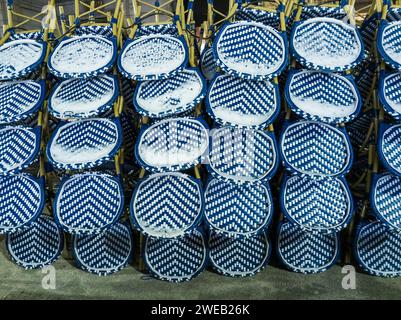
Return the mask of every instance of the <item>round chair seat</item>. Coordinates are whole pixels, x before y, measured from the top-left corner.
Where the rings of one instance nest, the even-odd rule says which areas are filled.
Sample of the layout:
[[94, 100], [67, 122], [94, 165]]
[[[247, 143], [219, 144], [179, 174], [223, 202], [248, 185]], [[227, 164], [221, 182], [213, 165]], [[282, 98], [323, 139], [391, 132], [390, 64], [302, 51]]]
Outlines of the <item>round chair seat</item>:
[[215, 77], [216, 73], [216, 67], [217, 67], [214, 59], [213, 52], [212, 48], [206, 48], [202, 53], [199, 64], [203, 75], [206, 79], [210, 81], [211, 80]]
[[131, 220], [136, 228], [141, 232], [152, 237], [161, 238], [173, 238], [182, 236], [190, 232], [199, 225], [203, 212], [203, 191], [199, 181], [185, 174], [170, 172], [150, 175], [138, 184], [133, 194], [130, 206]]
[[383, 106], [384, 110], [393, 117], [397, 121], [401, 120], [401, 72], [395, 72], [397, 73], [383, 74], [381, 75], [380, 80], [378, 91], [379, 91], [379, 97], [380, 101]]
[[394, 125], [390, 125], [383, 123], [380, 126], [379, 132], [378, 153], [382, 163], [387, 170], [396, 175], [401, 176], [401, 124]]
[[6, 240], [6, 244], [7, 250], [12, 260], [18, 265], [27, 269], [42, 268], [55, 262], [61, 255], [64, 245], [64, 234], [58, 227], [52, 218], [47, 216], [41, 216], [26, 229], [7, 235]]
[[401, 40], [399, 36], [401, 29], [401, 21], [381, 21], [378, 31], [377, 36], [377, 46], [378, 52], [382, 58], [384, 62], [394, 69], [401, 71]]

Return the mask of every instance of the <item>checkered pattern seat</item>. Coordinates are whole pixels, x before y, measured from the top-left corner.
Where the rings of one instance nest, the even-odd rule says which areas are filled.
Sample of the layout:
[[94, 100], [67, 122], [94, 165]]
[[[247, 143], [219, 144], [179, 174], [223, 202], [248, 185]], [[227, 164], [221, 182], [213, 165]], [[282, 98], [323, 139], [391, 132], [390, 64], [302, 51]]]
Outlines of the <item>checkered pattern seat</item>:
[[169, 172], [151, 175], [139, 182], [133, 194], [130, 206], [130, 216], [134, 226], [141, 232], [152, 237], [163, 238], [173, 238], [182, 236], [189, 233], [198, 226], [203, 215], [204, 204], [203, 197], [203, 189], [199, 181], [185, 174]]
[[142, 126], [135, 148], [135, 155], [137, 160], [142, 167], [151, 172], [158, 172], [177, 171], [190, 168], [201, 162], [208, 147], [209, 142], [208, 139], [207, 125], [203, 120], [188, 118], [172, 118], [159, 121], [150, 126]]
[[208, 171], [216, 178], [241, 183], [245, 181], [252, 182], [258, 182], [270, 179], [274, 174], [277, 168], [278, 163], [277, 148], [275, 138], [273, 134], [266, 131], [260, 130], [243, 129], [228, 127], [222, 127], [215, 130], [211, 133], [211, 144], [209, 154], [209, 160], [207, 166]]
[[127, 223], [121, 223], [119, 222], [106, 229], [99, 234], [93, 235], [74, 235], [72, 238], [72, 251], [75, 263], [77, 267], [85, 271], [102, 276], [110, 275], [119, 271], [132, 262], [134, 252], [133, 239], [130, 227]]
[[48, 102], [48, 108], [50, 113], [55, 117], [61, 119], [79, 119], [97, 116], [111, 109], [119, 93], [117, 77], [108, 75], [100, 75], [100, 76], [83, 79], [70, 79], [59, 82], [52, 90]]
[[400, 147], [401, 139], [401, 124], [391, 125], [385, 123], [381, 123], [379, 131], [378, 152], [380, 160], [386, 169], [396, 175], [401, 176], [401, 151]]
[[284, 222], [279, 225], [276, 246], [277, 244], [277, 254], [282, 264], [289, 270], [306, 274], [317, 273], [325, 271], [338, 261], [340, 255], [340, 241], [338, 232], [329, 234], [323, 233], [313, 233], [305, 231], [293, 224], [288, 222]]
[[379, 98], [382, 105], [387, 114], [391, 115], [397, 121], [401, 120], [401, 72], [395, 72], [393, 73], [382, 73], [380, 76], [379, 89], [378, 87]]
[[29, 228], [13, 233], [7, 235], [6, 240], [6, 248], [12, 260], [18, 265], [26, 269], [42, 268], [51, 264], [57, 260], [61, 255], [64, 245], [64, 235], [51, 217], [43, 215], [30, 225]]
[[217, 65], [226, 73], [236, 77], [254, 80], [263, 80], [270, 79], [280, 74], [287, 64], [288, 56], [286, 42], [286, 37], [281, 33], [269, 26], [256, 22], [238, 21], [240, 22], [227, 23], [220, 29], [213, 43], [213, 55]]
[[81, 35], [83, 36], [66, 37], [59, 42], [51, 53], [48, 60], [48, 70], [57, 77], [62, 78], [87, 78], [96, 76], [105, 73], [112, 68], [117, 56], [117, 41], [114, 36], [109, 38], [98, 35]]
[[334, 18], [318, 17], [295, 23], [291, 35], [291, 51], [296, 60], [309, 69], [319, 70], [329, 72], [340, 72], [354, 67], [360, 63], [364, 57], [364, 46], [359, 33], [355, 26], [353, 26]]
[[219, 74], [210, 84], [206, 100], [207, 112], [218, 124], [240, 127], [263, 128], [274, 121], [280, 110], [280, 102], [278, 85], [274, 84], [269, 81], [255, 81], [239, 78], [235, 78], [226, 74]]
[[281, 158], [284, 164], [291, 172], [320, 177], [332, 177], [342, 175], [349, 171], [352, 164], [353, 155], [348, 136], [345, 130], [327, 124], [311, 121], [301, 121], [288, 124], [282, 131], [280, 139], [280, 148]]
[[172, 282], [177, 282], [188, 281], [199, 275], [205, 269], [207, 262], [208, 251], [205, 236], [201, 231], [194, 229], [191, 233], [179, 238], [171, 239], [147, 237], [144, 244], [143, 253], [144, 260], [148, 271], [156, 278]]
[[47, 156], [52, 166], [58, 169], [70, 170], [77, 169], [86, 169], [93, 168], [100, 165], [113, 158], [120, 148], [122, 141], [122, 131], [120, 123], [118, 119], [92, 118], [94, 119], [85, 119], [73, 122], [61, 123], [53, 133], [47, 146]]
[[58, 225], [65, 231], [72, 234], [98, 234], [111, 225], [117, 222], [123, 211], [124, 204], [123, 195], [123, 188], [121, 182], [118, 177], [114, 177], [108, 174], [88, 172], [65, 177], [61, 180], [55, 200], [53, 209], [55, 218]]
[[368, 221], [362, 221], [358, 226], [354, 238], [354, 252], [358, 265], [366, 272], [373, 275], [385, 277], [390, 277], [401, 276], [401, 254], [400, 250], [401, 246], [401, 233], [389, 230], [388, 225], [377, 221], [372, 222]]
[[292, 111], [304, 119], [324, 122], [333, 124], [338, 123], [349, 122], [357, 117], [362, 107], [362, 100], [352, 76], [345, 76], [333, 73], [328, 73], [304, 70], [298, 71], [291, 71], [288, 76], [285, 89], [286, 100]]
[[338, 232], [346, 228], [353, 214], [353, 202], [351, 193], [344, 178], [324, 179], [317, 179], [306, 176], [293, 175], [284, 178], [281, 188], [281, 197], [280, 201], [282, 211], [289, 221], [304, 231], [314, 233], [331, 233]]
[[380, 23], [377, 35], [377, 48], [378, 52], [385, 63], [391, 67], [397, 70], [401, 71], [401, 21], [387, 21], [383, 20]]
[[39, 69], [44, 60], [46, 52], [46, 43], [42, 41], [38, 41], [30, 39], [20, 39], [7, 42], [0, 47], [0, 81], [12, 80], [24, 77]]
[[269, 186], [264, 184], [259, 184], [255, 185], [250, 183], [237, 184], [216, 179], [211, 179], [208, 183], [205, 189], [205, 216], [207, 224], [213, 232], [226, 236], [235, 238], [252, 237], [256, 234], [264, 232], [269, 225], [271, 221], [273, 213], [273, 206], [271, 192]]
[[161, 80], [152, 80], [141, 82], [136, 88], [134, 95], [134, 106], [139, 114], [153, 118], [159, 118], [176, 115], [192, 111], [203, 99], [206, 93], [206, 83], [197, 68], [188, 68], [170, 78]]
[[28, 228], [33, 222], [37, 220], [43, 209], [45, 200], [44, 183], [43, 179], [37, 179], [30, 175], [24, 174], [20, 174], [18, 175], [0, 175], [0, 234], [6, 234], [16, 232]]
[[220, 233], [211, 232], [209, 239], [209, 258], [212, 268], [217, 272], [226, 276], [241, 277], [251, 276], [262, 270], [267, 264], [269, 260], [271, 252], [271, 247], [269, 239], [265, 233], [258, 234], [251, 237], [237, 239]]

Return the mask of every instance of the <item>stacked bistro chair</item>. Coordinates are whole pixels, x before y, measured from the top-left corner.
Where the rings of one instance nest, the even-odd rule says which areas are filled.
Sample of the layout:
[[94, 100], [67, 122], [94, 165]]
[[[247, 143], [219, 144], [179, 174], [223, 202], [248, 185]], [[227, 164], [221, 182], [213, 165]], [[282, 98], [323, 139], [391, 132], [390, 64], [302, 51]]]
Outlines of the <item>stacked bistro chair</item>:
[[[288, 63], [287, 39], [285, 30], [284, 3], [274, 4], [268, 2], [258, 5], [252, 2], [236, 1], [230, 9], [227, 17], [221, 21], [209, 21], [211, 33], [217, 29], [211, 48], [214, 62], [218, 69], [210, 82], [206, 99], [206, 111], [214, 123], [210, 136], [210, 148], [207, 166], [208, 180], [205, 189], [205, 218], [209, 233], [209, 258], [211, 266], [218, 273], [229, 276], [249, 276], [255, 274], [266, 266], [270, 257], [271, 247], [268, 230], [273, 214], [273, 202], [269, 182], [275, 173], [278, 165], [278, 151], [272, 123], [280, 111], [280, 97], [278, 87], [278, 76], [284, 69]], [[214, 19], [213, 10], [209, 15], [209, 19]]]
[[401, 239], [400, 209], [398, 192], [400, 183], [401, 171], [399, 165], [399, 145], [401, 112], [399, 95], [401, 87], [399, 83], [400, 79], [401, 63], [399, 56], [401, 45], [398, 34], [401, 24], [401, 3], [397, 1], [384, 1], [376, 1], [376, 8], [375, 19], [379, 21], [379, 29], [372, 31], [372, 54], [376, 59], [376, 63], [379, 67], [378, 80], [374, 88], [373, 105], [375, 111], [375, 138], [371, 146], [371, 156], [374, 165], [367, 182], [370, 206], [362, 216], [356, 228], [354, 238], [354, 256], [361, 269], [372, 275], [387, 277], [401, 276], [401, 253], [400, 249]]
[[[4, 28], [5, 32], [4, 36], [0, 41], [0, 74], [1, 81], [0, 88], [0, 155], [0, 233], [6, 235], [6, 248], [12, 260], [17, 264], [27, 269], [38, 268], [51, 264], [60, 257], [64, 244], [64, 235], [53, 219], [47, 213], [45, 209], [46, 198], [44, 161], [43, 154], [44, 145], [43, 141], [46, 130], [46, 103], [45, 99], [47, 89], [46, 68], [45, 64], [49, 51], [49, 41], [53, 36], [56, 23], [54, 15], [54, 1], [50, 1], [46, 9], [32, 17], [28, 17], [16, 11], [13, 1], [7, 1], [7, 8], [8, 23]], [[24, 30], [27, 24], [40, 24], [40, 30]], [[14, 23], [17, 18], [22, 18], [22, 22]]]
[[[47, 145], [47, 157], [59, 180], [53, 206], [53, 213], [57, 223], [63, 231], [71, 235], [71, 250], [76, 265], [83, 270], [100, 275], [107, 275], [118, 271], [130, 263], [133, 257], [133, 237], [129, 223], [123, 218], [124, 202], [124, 191], [121, 173], [124, 151], [121, 118], [124, 101], [122, 94], [122, 84], [117, 74], [116, 59], [122, 43], [122, 13], [120, 0], [115, 0], [96, 7], [94, 0], [88, 4], [83, 1], [75, 0], [75, 17], [67, 30], [65, 21], [62, 21], [63, 37], [59, 39], [49, 57], [48, 64], [49, 71], [59, 79], [49, 95], [49, 114], [60, 122], [53, 131]], [[113, 13], [106, 11], [110, 6], [114, 9]], [[95, 22], [102, 18], [107, 22]]]
[[[140, 130], [135, 147], [135, 157], [141, 168], [130, 202], [130, 215], [132, 226], [139, 231], [143, 261], [149, 274], [159, 279], [174, 282], [187, 281], [195, 277], [205, 269], [207, 261], [207, 242], [205, 233], [201, 225], [204, 209], [204, 198], [198, 165], [202, 163], [209, 146], [208, 127], [200, 115], [199, 104], [205, 96], [206, 84], [199, 70], [195, 68], [194, 43], [185, 32], [187, 23], [192, 24], [192, 0], [187, 11], [183, 6], [183, 2], [179, 0], [173, 9], [173, 1], [166, 1], [162, 4], [151, 1], [133, 0], [135, 19], [128, 19], [130, 26], [130, 32], [118, 59], [119, 70], [123, 76], [136, 81], [133, 103], [136, 112], [141, 115]], [[186, 13], [189, 21], [184, 21]]]
[[[352, 17], [353, 1], [347, 3], [343, 1], [328, 5], [309, 4], [305, 1], [294, 2], [294, 14], [287, 12], [289, 16], [294, 15], [294, 19], [291, 25], [290, 48], [294, 60], [285, 85], [285, 97], [287, 108], [286, 120], [283, 126], [279, 143], [280, 155], [286, 171], [281, 183], [280, 204], [284, 218], [279, 224], [277, 236], [277, 254], [284, 266], [293, 271], [305, 273], [313, 273], [325, 271], [340, 258], [340, 231], [344, 230], [352, 219], [354, 208], [353, 199], [345, 177], [351, 167], [353, 159], [353, 151], [346, 131], [343, 124], [356, 118], [361, 109], [362, 100], [350, 70], [359, 64], [364, 56], [364, 46]], [[299, 20], [304, 16], [306, 20]]]

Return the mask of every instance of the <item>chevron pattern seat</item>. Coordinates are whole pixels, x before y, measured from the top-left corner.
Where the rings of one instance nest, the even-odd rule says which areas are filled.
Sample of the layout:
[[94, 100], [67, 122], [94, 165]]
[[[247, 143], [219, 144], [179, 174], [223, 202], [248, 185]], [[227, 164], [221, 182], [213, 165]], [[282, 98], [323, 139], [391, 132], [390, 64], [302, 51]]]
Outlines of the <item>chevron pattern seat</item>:
[[29, 39], [39, 41], [43, 40], [43, 33], [42, 31], [28, 32], [24, 32], [18, 33], [13, 30], [8, 29], [10, 33], [10, 36], [8, 40], [7, 39], [8, 42], [16, 40], [22, 40]]
[[86, 169], [93, 168], [102, 164], [109, 160], [114, 158], [120, 147], [122, 142], [122, 131], [120, 123], [118, 119], [93, 118], [94, 119], [85, 119], [73, 122], [61, 123], [52, 135], [47, 146], [47, 156], [52, 166], [58, 169], [70, 170], [75, 169]]
[[194, 166], [202, 161], [204, 153], [207, 151], [209, 142], [206, 122], [202, 120], [187, 118], [172, 118], [159, 121], [150, 126], [143, 126], [135, 147], [135, 156], [140, 165], [148, 171], [153, 172], [162, 172], [184, 170]]
[[155, 118], [159, 118], [181, 114], [193, 110], [203, 99], [206, 93], [206, 83], [197, 68], [189, 68], [182, 71], [174, 76], [167, 79], [159, 80], [153, 80], [141, 82], [136, 88], [134, 95], [134, 105], [137, 112], [144, 116]]
[[252, 8], [248, 8], [244, 7], [246, 8], [241, 8], [236, 11], [235, 16], [235, 21], [240, 21], [257, 22], [269, 26], [278, 30], [280, 29], [280, 19], [279, 15], [275, 12], [271, 12], [263, 10]]
[[91, 117], [95, 117], [111, 109], [119, 93], [117, 76], [101, 75], [100, 76], [83, 79], [70, 79], [59, 82], [52, 90], [48, 102], [48, 107], [50, 114], [59, 119], [79, 119]]
[[201, 71], [203, 75], [206, 79], [210, 81], [214, 78], [216, 74], [216, 70], [217, 66], [214, 59], [213, 53], [213, 49], [211, 48], [207, 48], [202, 52], [199, 63]]
[[202, 187], [199, 181], [185, 174], [170, 172], [150, 175], [140, 182], [135, 189], [131, 200], [130, 209], [131, 220], [136, 228], [144, 234], [152, 237], [163, 238], [173, 238], [182, 236], [189, 233], [198, 226], [203, 215], [204, 204]]
[[179, 32], [176, 25], [170, 23], [168, 24], [144, 25], [139, 25], [135, 35], [137, 37], [154, 35], [156, 34], [160, 35], [164, 35], [179, 36]]
[[348, 136], [346, 131], [327, 124], [311, 121], [300, 121], [288, 125], [283, 129], [280, 140], [280, 148], [281, 158], [286, 166], [291, 172], [323, 177], [332, 177], [342, 175], [349, 171], [352, 163], [353, 155]]
[[28, 127], [20, 126], [7, 126], [5, 127], [0, 127], [0, 174], [18, 173], [31, 165], [38, 157], [40, 145], [40, 136], [41, 132], [39, 127], [33, 129]]
[[291, 71], [286, 82], [285, 92], [286, 100], [291, 110], [304, 119], [324, 122], [333, 124], [338, 123], [349, 122], [357, 117], [362, 107], [362, 100], [352, 76], [345, 76], [338, 74], [304, 70], [298, 71]]
[[334, 18], [318, 17], [295, 23], [291, 35], [291, 47], [292, 53], [296, 60], [304, 66], [309, 69], [331, 72], [340, 72], [354, 67], [359, 64], [364, 57], [364, 47], [358, 30], [353, 26]]
[[383, 107], [387, 114], [391, 115], [397, 121], [401, 120], [401, 72], [396, 72], [394, 73], [385, 74], [383, 73], [380, 77], [380, 81], [378, 91], [380, 101]]
[[62, 179], [58, 189], [53, 208], [56, 221], [60, 228], [69, 233], [74, 234], [98, 234], [111, 225], [117, 222], [123, 211], [124, 203], [123, 196], [123, 188], [119, 179], [108, 174], [100, 173], [88, 173], [78, 174], [69, 177], [67, 176]]
[[314, 233], [329, 233], [338, 232], [347, 227], [353, 213], [353, 202], [351, 193], [344, 178], [322, 179], [317, 179], [304, 176], [295, 175], [293, 176], [287, 176], [283, 181], [281, 188], [281, 208], [283, 213], [290, 222], [304, 231]]
[[209, 153], [209, 161], [207, 165], [208, 170], [215, 178], [233, 181], [238, 183], [247, 182], [257, 182], [270, 179], [274, 174], [277, 168], [278, 162], [277, 148], [274, 134], [261, 130], [241, 129], [229, 127], [222, 127], [215, 130], [211, 133], [211, 145]]
[[93, 235], [74, 235], [72, 238], [72, 251], [75, 263], [77, 267], [85, 271], [102, 276], [110, 275], [119, 271], [132, 262], [134, 252], [133, 239], [130, 227], [127, 223], [122, 223], [118, 222], [103, 231], [99, 234]]
[[143, 36], [126, 41], [118, 59], [118, 67], [121, 74], [127, 78], [139, 81], [165, 79], [173, 76], [182, 71], [188, 65], [188, 48], [183, 36], [173, 36], [166, 34], [152, 34], [147, 36]]
[[6, 234], [11, 233], [25, 229], [35, 222], [42, 212], [44, 206], [45, 200], [44, 183], [43, 179], [37, 179], [32, 176], [25, 174], [20, 174], [18, 175], [0, 175], [0, 234]]
[[44, 60], [46, 52], [46, 43], [30, 39], [20, 39], [7, 42], [0, 47], [0, 81], [14, 80], [15, 79], [24, 77], [39, 69]]
[[385, 277], [390, 277], [401, 276], [401, 254], [400, 250], [401, 246], [401, 233], [392, 231], [388, 229], [387, 225], [377, 221], [373, 222], [363, 221], [358, 225], [354, 239], [354, 253], [359, 266], [366, 272], [373, 275]]
[[382, 122], [379, 130], [378, 151], [379, 157], [382, 163], [387, 170], [396, 175], [401, 176], [401, 151], [400, 147], [401, 139], [401, 124], [391, 125]]
[[279, 225], [277, 240], [277, 254], [283, 265], [290, 270], [306, 274], [317, 273], [325, 271], [334, 264], [335, 264], [340, 256], [340, 241], [338, 232], [329, 234], [323, 233], [312, 233], [304, 231], [297, 226], [288, 222], [284, 222]]
[[273, 122], [280, 110], [280, 102], [278, 85], [273, 84], [269, 81], [252, 81], [240, 78], [235, 78], [226, 74], [219, 74], [211, 83], [209, 87], [206, 101], [207, 111], [210, 116], [219, 124], [239, 127], [262, 128]]
[[19, 81], [7, 82], [0, 84], [0, 124], [8, 124], [26, 119], [38, 111], [44, 101], [46, 90], [44, 81], [21, 80], [23, 81]]
[[94, 35], [99, 35], [107, 38], [111, 38], [113, 37], [113, 33], [112, 26], [110, 25], [103, 25], [105, 26], [99, 25], [86, 25], [84, 26], [79, 26], [79, 27], [75, 29], [75, 33], [77, 36]]
[[177, 282], [188, 281], [199, 275], [206, 267], [208, 253], [206, 240], [204, 234], [195, 228], [191, 233], [179, 238], [169, 239], [147, 237], [144, 244], [143, 253], [144, 261], [148, 271], [152, 275], [156, 278], [172, 282]]
[[205, 213], [206, 223], [214, 233], [235, 238], [252, 237], [256, 234], [264, 232], [269, 225], [271, 221], [273, 213], [273, 206], [271, 192], [268, 185], [260, 184], [255, 185], [250, 183], [240, 184], [232, 183], [216, 179], [211, 179], [205, 189]]
[[382, 174], [374, 177], [372, 185], [371, 198], [371, 205], [376, 217], [384, 224], [388, 226], [391, 229], [397, 231], [401, 231], [401, 197], [400, 193], [401, 187], [401, 177], [390, 174]]
[[377, 50], [384, 62], [394, 69], [401, 71], [401, 41], [400, 37], [401, 33], [401, 21], [391, 21], [393, 22], [385, 21], [381, 21], [378, 31], [377, 36]]
[[251, 237], [236, 239], [220, 233], [216, 233], [212, 231], [209, 238], [209, 258], [212, 268], [217, 272], [226, 276], [241, 277], [251, 276], [262, 270], [267, 264], [269, 260], [271, 252], [271, 246], [268, 238], [265, 233], [258, 234]]
[[58, 227], [52, 218], [43, 215], [30, 225], [29, 228], [13, 233], [7, 235], [6, 240], [6, 248], [12, 260], [18, 265], [26, 269], [42, 268], [51, 264], [57, 260], [61, 255], [64, 245], [64, 234]]
[[100, 35], [81, 35], [83, 36], [66, 37], [59, 42], [51, 53], [48, 60], [48, 70], [57, 77], [62, 78], [87, 78], [96, 76], [104, 73], [111, 69], [117, 57], [117, 41], [115, 37], [108, 38]]
[[287, 64], [288, 56], [286, 41], [286, 37], [272, 27], [256, 22], [239, 21], [232, 23], [226, 23], [219, 31], [216, 38], [213, 43], [213, 55], [216, 63], [224, 72], [236, 77], [254, 80], [263, 80], [270, 79], [280, 74]]

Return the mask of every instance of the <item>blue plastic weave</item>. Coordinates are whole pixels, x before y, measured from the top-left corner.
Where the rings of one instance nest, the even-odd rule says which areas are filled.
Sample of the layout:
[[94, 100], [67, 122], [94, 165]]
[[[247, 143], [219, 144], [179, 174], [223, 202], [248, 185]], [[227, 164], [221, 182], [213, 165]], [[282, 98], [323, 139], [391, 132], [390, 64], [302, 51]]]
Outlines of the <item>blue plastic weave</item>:
[[108, 25], [103, 25], [105, 26], [99, 25], [87, 25], [83, 26], [79, 26], [79, 27], [75, 29], [75, 35], [79, 36], [92, 35], [98, 35], [110, 38], [113, 36], [113, 31], [112, 26]]
[[280, 29], [280, 17], [277, 12], [273, 12], [251, 8], [241, 8], [236, 11], [235, 16], [235, 21], [241, 21], [256, 22], [264, 24], [272, 27], [278, 30]]
[[385, 111], [389, 114], [396, 120], [401, 120], [401, 72], [392, 73], [388, 74], [382, 73], [380, 76], [379, 89], [378, 87], [380, 101]]
[[211, 80], [215, 77], [216, 73], [216, 69], [217, 67], [213, 56], [213, 52], [212, 48], [208, 48], [203, 51], [201, 55], [199, 64], [203, 75], [207, 80]]
[[381, 21], [378, 31], [377, 36], [377, 48], [378, 52], [381, 56], [385, 63], [397, 70], [401, 70], [401, 21], [395, 21], [391, 22], [385, 21]]
[[390, 125], [382, 123], [379, 130], [378, 149], [379, 158], [385, 167], [391, 172], [396, 175], [401, 176], [401, 124], [394, 125]]

